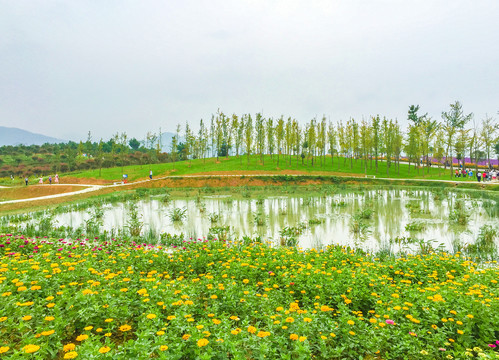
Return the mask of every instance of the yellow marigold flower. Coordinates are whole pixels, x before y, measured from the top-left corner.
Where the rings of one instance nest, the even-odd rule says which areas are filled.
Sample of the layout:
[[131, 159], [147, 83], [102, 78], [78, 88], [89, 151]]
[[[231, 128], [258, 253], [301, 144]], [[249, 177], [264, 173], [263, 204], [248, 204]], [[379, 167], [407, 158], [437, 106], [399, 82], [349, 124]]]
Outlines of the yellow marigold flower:
[[209, 341], [205, 338], [203, 338], [197, 341], [197, 346], [199, 347], [203, 347], [207, 345], [208, 345]]
[[103, 354], [108, 352], [112, 349], [111, 348], [107, 346], [103, 346], [105, 347], [102, 347], [98, 350], [100, 351], [98, 352]]
[[475, 317], [471, 314], [465, 315], [469, 318], [472, 319]]
[[128, 290], [128, 288], [122, 288], [121, 287], [120, 292], [127, 292]]
[[296, 334], [291, 334], [290, 337], [291, 340], [298, 340], [299, 336]]
[[259, 331], [257, 335], [259, 337], [263, 338], [267, 336], [270, 336], [270, 332], [263, 331]]
[[375, 318], [370, 318], [369, 322], [370, 320], [370, 323], [374, 324], [377, 323], [377, 319]]
[[160, 336], [165, 334], [165, 332], [161, 330], [156, 333], [156, 334]]
[[73, 351], [71, 351], [69, 352], [64, 355], [64, 359], [73, 359], [77, 357], [78, 356], [77, 352]]
[[161, 345], [160, 347], [160, 351], [164, 351], [168, 350], [168, 346], [166, 345]]
[[106, 321], [108, 323], [113, 321], [113, 319], [111, 318], [107, 318], [109, 319], [105, 319], [105, 323]]
[[294, 322], [294, 318], [290, 317], [287, 317], [285, 321], [285, 322], [292, 323]]
[[307, 317], [303, 319], [305, 323], [306, 322], [311, 322], [312, 320], [313, 319]]
[[231, 334], [236, 335], [238, 335], [241, 331], [242, 330], [238, 328], [233, 330], [232, 329]]
[[220, 338], [215, 341], [222, 343], [224, 342], [224, 339]]
[[221, 323], [221, 320], [217, 319], [212, 319], [212, 322], [217, 325]]
[[102, 328], [98, 328], [97, 327], [96, 332], [98, 332], [98, 333], [103, 331], [103, 329]]
[[457, 333], [461, 335], [465, 333], [461, 330], [457, 330]]
[[55, 303], [50, 303], [46, 305], [48, 309], [49, 308], [53, 308], [55, 305]]
[[347, 324], [352, 325], [356, 324], [355, 323], [354, 321], [350, 320], [349, 321], [348, 319]]
[[243, 283], [245, 284], [249, 283], [249, 280], [247, 279], [243, 279]]
[[23, 321], [28, 321], [32, 319], [32, 316], [28, 315], [24, 316], [22, 318]]
[[37, 352], [40, 348], [40, 346], [31, 344], [29, 344], [23, 347], [23, 351], [26, 353], [32, 353]]
[[240, 320], [240, 318], [236, 316], [231, 316], [230, 319], [236, 321]]
[[85, 340], [88, 339], [88, 335], [84, 334], [79, 335], [76, 339], [76, 341], [79, 341], [80, 342]]
[[47, 316], [43, 319], [46, 321], [53, 321], [55, 318], [52, 316]]
[[437, 294], [433, 296], [433, 301], [436, 302], [444, 302], [444, 301], [443, 297], [439, 294]]
[[326, 305], [322, 305], [320, 309], [321, 311], [326, 312], [330, 310], [329, 306]]
[[46, 336], [52, 335], [55, 331], [56, 330], [47, 330], [49, 331], [45, 331], [41, 332], [41, 335]]
[[119, 328], [120, 331], [125, 332], [131, 330], [131, 326], [126, 324], [124, 325], [123, 325], [120, 327]]
[[353, 336], [353, 335], [357, 334], [355, 332], [351, 331], [349, 331], [349, 334]]
[[87, 331], [94, 329], [93, 328], [93, 326], [88, 326], [83, 329]]
[[332, 333], [330, 333], [331, 338], [332, 337], [336, 337], [336, 334]]
[[10, 348], [11, 347], [6, 346], [4, 347], [0, 347], [0, 354], [7, 352]]
[[283, 311], [283, 307], [278, 307], [277, 306], [276, 311], [280, 312], [278, 311]]
[[247, 330], [248, 330], [248, 332], [253, 334], [254, 333], [255, 333], [257, 329], [255, 329], [257, 328], [253, 326], [249, 326]]
[[75, 349], [76, 347], [77, 346], [73, 343], [69, 343], [65, 345], [64, 344], [63, 351], [66, 352], [67, 352]]
[[167, 320], [171, 321], [172, 320], [176, 318], [174, 315], [171, 315], [167, 317]]
[[155, 314], [151, 314], [153, 313], [149, 314], [146, 316], [148, 319], [153, 319], [157, 317], [157, 315]]
[[182, 337], [183, 340], [187, 340], [192, 336], [189, 334], [184, 334]]
[[108, 337], [112, 336], [112, 333], [105, 333], [104, 336]]
[[0, 322], [2, 322], [8, 319], [6, 318], [8, 317], [3, 316], [5, 317], [0, 317]]
[[300, 338], [299, 336], [299, 341], [302, 342], [308, 339], [306, 338], [308, 337], [302, 336]]
[[219, 297], [216, 295], [211, 295], [210, 298], [212, 299], [216, 299]]

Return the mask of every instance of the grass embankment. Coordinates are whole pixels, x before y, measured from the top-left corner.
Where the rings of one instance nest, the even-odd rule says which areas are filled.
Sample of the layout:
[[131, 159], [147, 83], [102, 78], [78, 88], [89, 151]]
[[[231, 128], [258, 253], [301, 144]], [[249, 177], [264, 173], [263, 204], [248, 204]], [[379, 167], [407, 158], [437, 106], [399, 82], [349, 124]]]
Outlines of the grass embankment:
[[106, 359], [154, 358], [171, 359], [356, 359], [360, 358], [379, 359], [462, 359], [469, 355], [495, 356], [493, 345], [499, 340], [499, 292], [497, 263], [477, 271], [477, 265], [457, 255], [438, 254], [418, 256], [376, 258], [367, 254], [332, 246], [324, 251], [301, 251], [295, 248], [271, 248], [262, 243], [230, 244], [220, 241], [184, 243], [185, 249], [167, 253], [162, 248], [133, 242], [114, 241], [107, 243], [0, 236], [2, 308], [0, 312], [0, 348], [4, 355], [16, 359], [32, 356], [43, 359], [79, 358]]
[[44, 185], [40, 186], [36, 185], [36, 186], [13, 187], [11, 188], [0, 188], [0, 201], [12, 200], [25, 199], [43, 196], [65, 193], [76, 191], [84, 189], [84, 187], [76, 186], [65, 185], [55, 186]]
[[[349, 159], [344, 164], [344, 159], [335, 157], [333, 166], [331, 163], [331, 156], [326, 157], [326, 161], [321, 164], [320, 159], [316, 159], [313, 166], [305, 161], [303, 165], [294, 158], [290, 161], [284, 161], [281, 155], [278, 167], [277, 162], [277, 156], [265, 156], [263, 164], [260, 160], [260, 156], [252, 155], [248, 165], [247, 156], [222, 158], [217, 162], [216, 157], [204, 160], [200, 159], [171, 163], [144, 165], [139, 165], [102, 169], [100, 177], [99, 170], [92, 170], [68, 174], [69, 179], [61, 180], [67, 182], [73, 178], [100, 181], [104, 180], [110, 182], [121, 181], [123, 174], [127, 174], [129, 182], [147, 178], [149, 174], [149, 169], [153, 170], [154, 177], [200, 174], [222, 174], [226, 175], [233, 174], [281, 174], [298, 175], [302, 174], [315, 175], [330, 175], [363, 177], [367, 174], [372, 176], [408, 179], [419, 179], [450, 180], [450, 170], [439, 169], [434, 166], [430, 168], [429, 174], [426, 173], [427, 169], [419, 169], [419, 171], [412, 165], [400, 163], [400, 173], [393, 163], [387, 176], [387, 163], [383, 161], [378, 161], [378, 173], [375, 169], [374, 162], [371, 170], [369, 161], [367, 171], [365, 171], [362, 160], [354, 160], [351, 168]], [[455, 180], [466, 182], [476, 182], [476, 178], [466, 179], [459, 178]], [[341, 166], [338, 168], [338, 161]]]

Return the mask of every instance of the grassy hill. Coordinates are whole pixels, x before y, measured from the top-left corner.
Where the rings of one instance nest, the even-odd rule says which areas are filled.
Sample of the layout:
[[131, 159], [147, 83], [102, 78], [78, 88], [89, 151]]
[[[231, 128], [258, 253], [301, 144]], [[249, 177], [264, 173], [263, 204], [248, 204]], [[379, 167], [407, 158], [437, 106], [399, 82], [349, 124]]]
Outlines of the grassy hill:
[[[277, 156], [265, 156], [263, 164], [258, 155], [252, 155], [249, 159], [245, 156], [238, 157], [220, 158], [218, 162], [216, 158], [211, 158], [204, 160], [198, 159], [173, 163], [128, 166], [102, 169], [99, 176], [99, 169], [72, 173], [68, 175], [74, 178], [85, 179], [94, 179], [108, 181], [120, 181], [123, 174], [127, 174], [129, 181], [133, 181], [147, 178], [149, 174], [149, 169], [152, 169], [154, 178], [165, 176], [175, 176], [199, 174], [296, 174], [352, 176], [363, 176], [367, 175], [386, 178], [450, 180], [450, 170], [439, 169], [435, 166], [431, 167], [429, 173], [426, 173], [427, 169], [416, 169], [412, 163], [409, 169], [408, 163], [400, 163], [400, 169], [393, 162], [388, 175], [386, 161], [378, 161], [378, 172], [376, 172], [374, 162], [371, 169], [369, 161], [366, 171], [361, 160], [353, 160], [352, 166], [349, 159], [335, 157], [333, 165], [331, 156], [327, 156], [325, 163], [316, 158], [313, 167], [310, 161], [297, 161], [294, 156], [290, 161], [284, 161], [282, 155], [277, 166]], [[476, 181], [474, 178], [466, 181]]]

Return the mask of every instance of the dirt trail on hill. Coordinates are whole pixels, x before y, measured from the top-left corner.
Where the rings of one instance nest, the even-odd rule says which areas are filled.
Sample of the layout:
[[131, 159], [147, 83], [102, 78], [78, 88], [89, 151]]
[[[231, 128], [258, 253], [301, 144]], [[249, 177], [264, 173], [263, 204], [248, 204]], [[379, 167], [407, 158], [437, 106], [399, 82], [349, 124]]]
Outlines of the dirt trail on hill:
[[[81, 184], [65, 184], [39, 185], [32, 186], [76, 186], [85, 187], [85, 189], [43, 196], [5, 201], [1, 201], [0, 205], [17, 203], [51, 199], [64, 197], [93, 192], [98, 190], [116, 188], [122, 187], [132, 189], [139, 187], [138, 185], [146, 183], [159, 183], [168, 180], [182, 179], [186, 178], [191, 179], [205, 179], [215, 177], [227, 178], [272, 177], [280, 175], [284, 175], [294, 177], [310, 177], [313, 184], [321, 182], [314, 181], [313, 177], [320, 176], [323, 174], [305, 174], [289, 173], [285, 174], [281, 173], [261, 173], [229, 174], [222, 172], [216, 173], [206, 173], [183, 175], [169, 176], [159, 177], [151, 180], [149, 179], [141, 180], [124, 184], [122, 183], [116, 183], [109, 185]], [[376, 178], [377, 180], [400, 181], [409, 181], [436, 182], [453, 183], [457, 185], [468, 183], [454, 180], [409, 179], [386, 178]], [[495, 182], [479, 183], [483, 187], [489, 185], [499, 184], [496, 180]], [[255, 181], [251, 181], [251, 185], [259, 185]], [[350, 176], [360, 179], [365, 177], [357, 176]], [[11, 187], [0, 186], [0, 188], [7, 188], [11, 189]], [[229, 185], [233, 186], [238, 185], [234, 183]], [[200, 184], [203, 186], [208, 184]], [[330, 176], [332, 174], [326, 174]]]

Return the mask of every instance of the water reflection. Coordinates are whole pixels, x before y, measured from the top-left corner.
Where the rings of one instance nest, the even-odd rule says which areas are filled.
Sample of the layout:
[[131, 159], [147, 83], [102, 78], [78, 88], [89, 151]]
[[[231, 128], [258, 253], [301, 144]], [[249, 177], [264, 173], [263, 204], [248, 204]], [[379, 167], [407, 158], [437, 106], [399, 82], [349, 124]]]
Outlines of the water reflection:
[[[433, 240], [436, 245], [441, 244], [446, 250], [452, 250], [464, 244], [474, 242], [482, 225], [487, 224], [499, 228], [498, 207], [495, 201], [464, 198], [460, 195], [451, 193], [444, 196], [436, 196], [430, 191], [420, 190], [414, 191], [398, 190], [368, 190], [361, 192], [347, 192], [318, 197], [296, 196], [274, 196], [258, 199], [234, 199], [229, 196], [206, 196], [195, 199], [175, 199], [166, 204], [154, 198], [146, 201], [138, 201], [135, 205], [142, 217], [144, 233], [152, 232], [158, 235], [162, 233], [178, 234], [182, 233], [191, 238], [201, 238], [207, 236], [213, 226], [229, 226], [232, 238], [260, 236], [278, 243], [282, 240], [281, 231], [285, 228], [306, 226], [303, 232], [296, 238], [298, 246], [306, 248], [337, 244], [361, 247], [366, 250], [375, 251], [389, 244], [409, 250], [418, 248], [417, 242]], [[123, 204], [104, 206], [103, 230], [122, 228], [127, 224], [127, 207]], [[56, 220], [59, 225], [68, 225], [75, 228], [84, 224], [90, 217], [90, 211], [83, 211], [57, 215]], [[459, 201], [470, 215], [467, 225], [455, 225], [449, 221], [449, 214]], [[172, 222], [168, 214], [175, 208], [186, 208], [186, 218], [181, 222]], [[424, 231], [412, 231], [405, 228], [423, 223]], [[365, 209], [373, 209], [370, 218], [363, 218]], [[362, 228], [359, 232], [353, 231], [356, 220]], [[218, 215], [218, 221], [212, 223], [213, 215]], [[258, 223], [263, 221], [264, 225], [259, 227]]]

